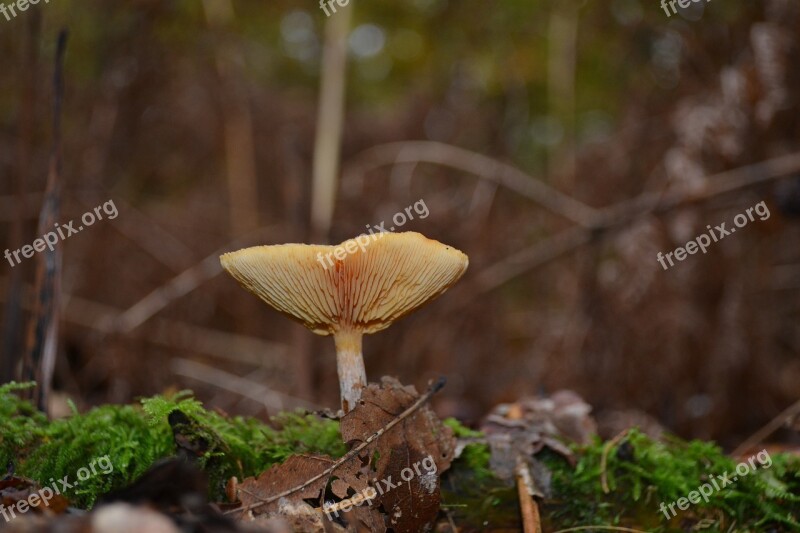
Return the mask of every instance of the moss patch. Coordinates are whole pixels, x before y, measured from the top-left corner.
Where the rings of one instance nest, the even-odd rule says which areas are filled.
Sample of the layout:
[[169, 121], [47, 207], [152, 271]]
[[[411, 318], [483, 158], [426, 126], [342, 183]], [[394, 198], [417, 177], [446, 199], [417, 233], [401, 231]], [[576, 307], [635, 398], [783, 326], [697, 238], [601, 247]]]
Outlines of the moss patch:
[[[561, 457], [547, 452], [541, 457], [553, 473], [552, 486], [554, 497], [545, 507], [546, 513], [560, 527], [591, 525], [621, 525], [655, 532], [684, 531], [689, 527], [709, 531], [800, 531], [800, 458], [789, 454], [764, 455], [754, 461], [757, 470], [747, 464], [748, 473], [737, 477], [737, 462], [725, 455], [719, 447], [712, 443], [669, 438], [663, 442], [654, 441], [635, 429], [619, 444], [609, 450], [605, 469], [610, 493], [603, 492], [601, 479], [604, 444], [598, 440], [593, 445], [574, 449], [580, 460], [574, 469]], [[667, 509], [669, 520], [659, 508], [662, 501], [666, 506], [687, 496], [707, 483], [714, 489], [708, 497], [682, 511], [675, 504], [675, 516]], [[727, 473], [731, 483], [724, 487], [719, 477]], [[719, 491], [714, 487], [712, 479], [716, 481]]]
[[[790, 454], [762, 455], [754, 460], [755, 470], [747, 463], [748, 473], [735, 481], [737, 462], [726, 455], [713, 443], [698, 441], [688, 442], [672, 437], [662, 442], [653, 441], [637, 430], [632, 430], [621, 442], [608, 448], [605, 467], [608, 494], [602, 488], [602, 459], [607, 443], [597, 440], [589, 446], [572, 446], [578, 462], [574, 468], [560, 455], [546, 449], [536, 456], [551, 471], [550, 487], [552, 494], [540, 507], [546, 531], [575, 527], [608, 526], [625, 527], [659, 533], [691, 531], [723, 532], [727, 533], [761, 531], [783, 532], [800, 531], [800, 458]], [[490, 451], [488, 445], [475, 443], [467, 446], [443, 481], [443, 505], [465, 531], [498, 530], [519, 528], [516, 490], [506, 489], [500, 481], [488, 475]], [[711, 483], [712, 475], [720, 489], [682, 511], [674, 504], [675, 516], [667, 509], [668, 519], [660, 509], [662, 501], [665, 506], [684, 498], [704, 484]], [[480, 433], [461, 430], [457, 421], [446, 421], [463, 438], [480, 438]], [[730, 484], [722, 488], [719, 476], [729, 473]]]
[[27, 402], [19, 399], [13, 392], [31, 385], [10, 384], [0, 387], [0, 464], [12, 466], [18, 474], [31, 478], [43, 485], [52, 485], [51, 479], [58, 480], [66, 476], [75, 481], [78, 470], [106, 456], [114, 469], [108, 474], [100, 472], [65, 493], [74, 505], [85, 508], [91, 506], [99, 495], [128, 485], [142, 474], [157, 460], [175, 455], [177, 451], [168, 417], [177, 410], [192, 422], [182, 436], [190, 440], [203, 441], [206, 445], [196, 460], [208, 473], [211, 483], [211, 497], [218, 501], [224, 500], [224, 482], [232, 476], [241, 478], [256, 475], [293, 454], [311, 452], [340, 457], [346, 450], [340, 439], [338, 423], [299, 413], [284, 413], [274, 418], [272, 426], [252, 418], [238, 417], [228, 418], [216, 412], [207, 410], [186, 391], [169, 397], [159, 396], [142, 400], [139, 405], [106, 405], [60, 420], [50, 422]]
[[[12, 465], [18, 473], [47, 486], [67, 475], [74, 481], [77, 471], [106, 456], [114, 470], [104, 475], [105, 468], [66, 493], [74, 505], [88, 509], [100, 494], [127, 486], [158, 460], [178, 453], [169, 418], [179, 412], [186, 422], [178, 426], [184, 448], [199, 450], [195, 458], [211, 479], [211, 499], [224, 501], [224, 482], [232, 476], [240, 478], [256, 475], [294, 454], [310, 452], [339, 457], [347, 451], [341, 441], [338, 422], [300, 413], [285, 413], [273, 418], [271, 426], [253, 418], [229, 417], [206, 409], [187, 392], [145, 399], [135, 405], [106, 405], [52, 423], [14, 393], [31, 384], [11, 384], [0, 387], [0, 465]], [[789, 454], [772, 454], [767, 462], [728, 485], [712, 492], [707, 501], [702, 500], [668, 520], [659, 509], [660, 503], [672, 504], [724, 473], [735, 475], [737, 463], [712, 443], [671, 438], [659, 443], [634, 430], [608, 450], [605, 468], [609, 493], [604, 492], [601, 483], [603, 451], [608, 445], [598, 440], [587, 447], [572, 447], [578, 461], [574, 468], [560, 455], [545, 450], [536, 457], [550, 469], [552, 497], [541, 505], [546, 531], [581, 526], [622, 526], [656, 532], [700, 530], [711, 532], [758, 531], [800, 531], [800, 458]], [[517, 491], [493, 477], [489, 464], [490, 454], [487, 444], [469, 443], [442, 480], [443, 507], [464, 531], [519, 528]], [[482, 435], [449, 418], [445, 422], [460, 438], [480, 440]]]

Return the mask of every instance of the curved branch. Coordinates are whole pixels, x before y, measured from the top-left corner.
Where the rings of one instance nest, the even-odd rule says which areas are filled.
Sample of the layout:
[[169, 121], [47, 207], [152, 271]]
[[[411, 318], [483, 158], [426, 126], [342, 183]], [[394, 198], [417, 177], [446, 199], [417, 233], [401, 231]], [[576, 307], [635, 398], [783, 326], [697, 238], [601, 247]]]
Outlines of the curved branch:
[[534, 201], [546, 209], [584, 227], [594, 227], [598, 212], [596, 210], [525, 173], [511, 165], [465, 149], [443, 143], [428, 141], [409, 141], [390, 143], [376, 146], [361, 153], [345, 168], [342, 181], [343, 188], [354, 188], [367, 172], [383, 166], [410, 163], [423, 162], [451, 167], [477, 176], [482, 179], [496, 183]]
[[599, 232], [616, 230], [643, 217], [655, 214], [663, 214], [688, 205], [702, 202], [732, 192], [788, 176], [800, 171], [800, 152], [791, 154], [723, 172], [706, 178], [708, 185], [703, 191], [693, 193], [678, 191], [669, 193], [655, 192], [646, 192], [631, 200], [621, 202], [601, 210], [593, 228], [571, 228], [530, 246], [483, 269], [475, 278], [476, 290], [470, 291], [472, 297], [493, 290], [514, 278], [571, 252], [590, 241]]
[[171, 303], [179, 299], [222, 272], [219, 256], [225, 252], [266, 238], [274, 231], [274, 227], [265, 227], [254, 231], [242, 238], [236, 240], [214, 252], [198, 263], [185, 270], [148, 294], [118, 316], [112, 318], [113, 323], [103, 325], [109, 329], [116, 332], [129, 333], [158, 313]]

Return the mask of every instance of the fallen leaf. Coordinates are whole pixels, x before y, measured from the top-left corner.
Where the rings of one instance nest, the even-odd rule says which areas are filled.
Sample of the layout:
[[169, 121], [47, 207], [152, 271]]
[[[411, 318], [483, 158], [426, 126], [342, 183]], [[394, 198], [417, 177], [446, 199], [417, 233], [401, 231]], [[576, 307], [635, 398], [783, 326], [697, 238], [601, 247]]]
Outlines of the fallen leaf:
[[[374, 473], [373, 489], [378, 493], [377, 500], [389, 517], [388, 527], [398, 533], [425, 531], [436, 520], [440, 507], [440, 474], [449, 468], [454, 457], [455, 443], [452, 430], [444, 426], [432, 410], [423, 405], [364, 449], [360, 456], [363, 464], [368, 465]], [[357, 447], [411, 406], [420, 397], [414, 387], [404, 387], [396, 379], [384, 377], [380, 385], [370, 384], [363, 392], [358, 406], [342, 418], [341, 425], [342, 438], [347, 443]]]
[[[364, 471], [356, 459], [344, 462], [329, 474], [312, 482], [307, 482], [334, 466], [335, 461], [329, 457], [317, 455], [299, 455], [288, 458], [283, 464], [274, 466], [256, 478], [247, 478], [235, 488], [242, 507], [242, 519], [259, 521], [280, 518], [288, 522], [294, 531], [313, 532], [327, 531], [335, 523], [351, 531], [385, 531], [384, 520], [380, 512], [370, 507], [371, 502], [362, 501], [360, 505], [343, 509], [331, 508], [336, 503], [364, 493], [369, 487], [368, 472]], [[276, 495], [290, 493], [276, 499]]]

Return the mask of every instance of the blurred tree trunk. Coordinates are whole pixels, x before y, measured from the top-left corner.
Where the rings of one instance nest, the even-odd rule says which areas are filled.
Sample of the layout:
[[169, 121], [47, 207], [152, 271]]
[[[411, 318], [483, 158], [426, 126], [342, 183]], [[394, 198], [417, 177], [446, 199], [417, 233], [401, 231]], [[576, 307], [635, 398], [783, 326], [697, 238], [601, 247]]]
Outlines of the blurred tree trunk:
[[[17, 249], [23, 245], [25, 215], [27, 211], [26, 200], [26, 182], [31, 176], [31, 165], [35, 117], [34, 107], [37, 96], [38, 53], [41, 28], [41, 11], [34, 11], [27, 19], [27, 23], [20, 61], [23, 73], [20, 91], [20, 108], [17, 147], [17, 157], [13, 188], [17, 196], [14, 206], [14, 216], [11, 223], [10, 248]], [[24, 279], [24, 271], [20, 264], [11, 271], [8, 282], [7, 299], [5, 304], [2, 337], [2, 348], [0, 352], [0, 384], [13, 380], [22, 354], [22, 337], [24, 314], [22, 307], [22, 290]]]
[[241, 66], [244, 60], [241, 50], [231, 41], [232, 37], [229, 31], [235, 23], [235, 15], [231, 0], [203, 0], [203, 7], [209, 28], [217, 32], [216, 67], [220, 80], [226, 166], [229, 200], [230, 229], [233, 237], [239, 237], [259, 227], [256, 158], [253, 135], [253, 123], [247, 89], [242, 79]]
[[321, 83], [318, 106], [318, 115], [314, 154], [311, 209], [312, 239], [328, 241], [335, 206], [344, 120], [347, 45], [347, 40], [353, 3], [348, 6], [340, 9], [327, 20], [324, 47], [322, 57]]
[[550, 146], [548, 157], [548, 172], [553, 184], [566, 192], [574, 191], [576, 170], [575, 145], [575, 82], [579, 11], [579, 4], [573, 0], [555, 3], [549, 16], [548, 56], [548, 104], [550, 118], [558, 121], [563, 128], [563, 137], [561, 141]]

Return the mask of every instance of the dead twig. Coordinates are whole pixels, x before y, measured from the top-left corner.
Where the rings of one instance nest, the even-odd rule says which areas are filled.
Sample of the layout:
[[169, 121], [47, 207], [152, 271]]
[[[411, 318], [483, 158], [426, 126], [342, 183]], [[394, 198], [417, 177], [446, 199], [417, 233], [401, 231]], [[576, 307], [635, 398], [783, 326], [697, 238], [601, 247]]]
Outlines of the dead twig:
[[559, 530], [553, 533], [568, 533], [587, 530], [592, 531], [598, 530], [613, 531], [623, 532], [630, 533], [648, 533], [641, 530], [636, 529], [617, 526], [597, 526], [593, 525], [591, 526], [578, 526]]
[[[244, 508], [228, 510], [223, 514], [245, 513], [257, 508], [274, 502], [293, 493], [300, 491], [317, 481], [331, 474], [342, 465], [354, 457], [372, 443], [416, 411], [423, 405], [429, 401], [431, 397], [443, 388], [445, 384], [445, 378], [440, 378], [410, 406], [398, 416], [335, 462], [327, 469], [299, 485]], [[261, 497], [251, 494], [255, 498]]]
[[275, 390], [264, 385], [199, 362], [181, 358], [171, 360], [171, 368], [174, 374], [185, 377], [229, 391], [259, 403], [269, 410], [276, 412], [281, 411], [288, 407], [293, 408], [298, 407], [313, 411], [319, 410], [320, 406]]
[[[224, 360], [267, 367], [276, 372], [286, 372], [283, 367], [288, 349], [286, 345], [253, 337], [214, 330], [183, 322], [163, 319], [152, 320], [150, 327], [140, 329], [140, 337], [148, 343], [198, 354], [206, 355]], [[68, 303], [62, 305], [63, 320], [68, 323], [103, 333], [112, 333], [106, 326], [113, 323], [113, 318], [122, 313], [119, 309], [103, 304], [73, 296], [69, 294], [63, 294], [64, 301]], [[33, 288], [29, 285], [22, 285], [21, 301], [24, 309], [30, 310], [33, 305]], [[0, 301], [7, 301], [9, 295], [3, 285], [8, 278], [0, 278]]]
[[[136, 245], [151, 257], [174, 272], [181, 272], [196, 256], [195, 252], [191, 249], [181, 240], [159, 224], [149, 216], [117, 196], [113, 200], [117, 208], [125, 215], [111, 220], [111, 227]], [[74, 191], [73, 195], [81, 206], [85, 209], [90, 206], [94, 206], [110, 199], [109, 195], [101, 196], [100, 192]]]
[[451, 533], [458, 533], [459, 531], [455, 523], [449, 510], [447, 509], [443, 509], [449, 525], [451, 528]]
[[491, 181], [532, 200], [546, 209], [584, 227], [592, 227], [598, 214], [597, 210], [567, 195], [511, 165], [459, 147], [432, 141], [411, 141], [390, 143], [373, 147], [359, 154], [344, 171], [343, 186], [353, 188], [356, 181], [373, 169], [389, 165], [425, 162], [454, 168], [475, 175], [484, 180]]
[[608, 456], [612, 448], [628, 435], [629, 431], [628, 428], [607, 442], [604, 446], [602, 454], [600, 467], [601, 471], [601, 485], [604, 493], [608, 494], [610, 491], [607, 480], [607, 462]]
[[752, 447], [757, 445], [779, 428], [789, 419], [794, 416], [800, 414], [800, 399], [780, 413], [769, 422], [741, 443], [730, 455], [737, 457], [743, 454]]
[[[28, 330], [26, 348], [20, 377], [22, 381], [33, 380], [37, 382], [36, 388], [32, 391], [37, 407], [47, 413], [48, 398], [57, 355], [60, 307], [62, 247], [51, 248], [37, 256], [33, 311]], [[37, 234], [43, 235], [56, 224], [60, 211], [62, 185], [61, 174], [63, 153], [62, 136], [62, 106], [64, 94], [64, 59], [67, 42], [67, 30], [61, 30], [58, 36], [53, 81], [53, 115], [52, 119], [53, 145], [49, 163], [47, 183], [38, 226]]]
[[[647, 192], [634, 199], [616, 204], [602, 210], [590, 224], [590, 228], [574, 227], [532, 245], [483, 269], [474, 277], [476, 289], [468, 291], [471, 299], [492, 290], [531, 270], [563, 256], [592, 241], [597, 235], [622, 228], [634, 221], [647, 216], [664, 214], [689, 205], [703, 202], [719, 196], [781, 178], [800, 171], [800, 152], [784, 156], [720, 173], [705, 179], [709, 184], [702, 192]], [[459, 305], [465, 304], [460, 300]]]
[[517, 486], [522, 518], [523, 528], [524, 533], [541, 533], [541, 520], [538, 507], [534, 499], [535, 490], [533, 485], [530, 470], [524, 460], [521, 456], [517, 458], [516, 473], [516, 482]]
[[117, 332], [129, 333], [151, 318], [171, 303], [189, 293], [207, 281], [215, 277], [223, 270], [218, 257], [226, 251], [238, 248], [257, 241], [272, 233], [273, 229], [269, 227], [259, 229], [239, 239], [212, 253], [199, 263], [185, 270], [140, 300], [116, 318], [110, 329]]

